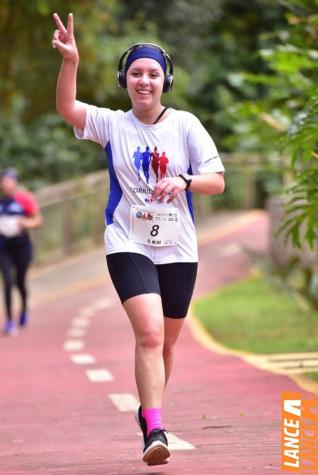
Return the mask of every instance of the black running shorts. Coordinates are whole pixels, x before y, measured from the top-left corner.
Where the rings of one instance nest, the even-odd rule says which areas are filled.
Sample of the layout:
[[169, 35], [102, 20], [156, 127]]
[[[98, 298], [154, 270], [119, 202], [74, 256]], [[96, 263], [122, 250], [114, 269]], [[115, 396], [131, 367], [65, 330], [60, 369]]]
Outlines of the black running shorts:
[[150, 293], [155, 293], [161, 295], [164, 316], [172, 318], [185, 318], [192, 296], [196, 278], [198, 264], [193, 262], [185, 263], [176, 263], [155, 265], [148, 257], [141, 254], [125, 252], [111, 254], [106, 256], [108, 268], [112, 281], [122, 303], [129, 298], [139, 295]]

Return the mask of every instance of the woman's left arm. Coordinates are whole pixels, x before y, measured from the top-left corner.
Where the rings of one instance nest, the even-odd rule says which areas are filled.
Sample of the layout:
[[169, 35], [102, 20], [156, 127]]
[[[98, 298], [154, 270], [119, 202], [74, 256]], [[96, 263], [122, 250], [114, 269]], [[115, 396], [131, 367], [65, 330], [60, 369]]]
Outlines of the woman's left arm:
[[207, 173], [196, 175], [191, 176], [191, 183], [188, 189], [191, 191], [203, 194], [211, 195], [215, 195], [222, 194], [224, 191], [225, 185], [223, 172], [210, 172], [212, 173]]
[[43, 224], [43, 218], [41, 212], [38, 210], [37, 212], [31, 215], [27, 216], [21, 217], [20, 222], [21, 228], [24, 230], [28, 230], [38, 228]]
[[[190, 175], [191, 179], [191, 183], [187, 190], [194, 192], [210, 195], [215, 195], [222, 194], [225, 186], [223, 172], [212, 172], [210, 173], [205, 173], [197, 175]], [[168, 204], [174, 200], [178, 193], [185, 191], [187, 185], [184, 179], [179, 176], [175, 177], [167, 177], [159, 181], [154, 187], [152, 195], [152, 201], [159, 200], [161, 203], [169, 194]]]

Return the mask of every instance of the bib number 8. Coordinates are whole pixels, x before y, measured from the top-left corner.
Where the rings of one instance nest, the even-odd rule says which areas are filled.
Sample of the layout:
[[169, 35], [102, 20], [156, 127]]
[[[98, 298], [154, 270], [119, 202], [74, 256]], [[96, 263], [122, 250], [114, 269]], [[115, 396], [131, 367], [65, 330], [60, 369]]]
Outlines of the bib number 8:
[[159, 225], [153, 225], [151, 231], [150, 230], [150, 235], [153, 237], [157, 236], [159, 232]]

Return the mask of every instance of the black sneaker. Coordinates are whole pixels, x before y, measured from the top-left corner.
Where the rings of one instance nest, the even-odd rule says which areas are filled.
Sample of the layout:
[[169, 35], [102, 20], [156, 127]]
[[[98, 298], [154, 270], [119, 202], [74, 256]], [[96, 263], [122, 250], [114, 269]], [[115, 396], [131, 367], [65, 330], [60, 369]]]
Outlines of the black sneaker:
[[143, 453], [143, 461], [149, 465], [157, 465], [167, 463], [170, 455], [170, 452], [168, 448], [168, 443], [166, 435], [164, 430], [160, 429], [153, 429], [147, 438], [145, 446]]
[[143, 436], [143, 443], [142, 448], [144, 449], [147, 439], [147, 427], [146, 420], [142, 415], [142, 408], [140, 405], [139, 407], [135, 412], [135, 417], [136, 421], [142, 432]]

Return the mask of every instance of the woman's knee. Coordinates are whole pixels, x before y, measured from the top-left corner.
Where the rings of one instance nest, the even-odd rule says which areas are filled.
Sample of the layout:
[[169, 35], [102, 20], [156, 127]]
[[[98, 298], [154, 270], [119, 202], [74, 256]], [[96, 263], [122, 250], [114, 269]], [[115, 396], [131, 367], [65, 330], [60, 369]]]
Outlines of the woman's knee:
[[134, 331], [137, 346], [144, 348], [162, 348], [164, 340], [164, 321], [162, 311], [161, 299], [159, 295], [155, 294], [144, 294], [146, 295], [135, 296], [124, 302], [124, 306]]
[[139, 333], [136, 337], [136, 341], [137, 345], [145, 349], [159, 349], [163, 347], [164, 339], [164, 335], [162, 329], [158, 328], [148, 327], [139, 332]]

